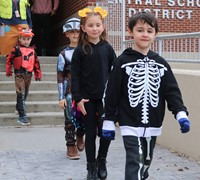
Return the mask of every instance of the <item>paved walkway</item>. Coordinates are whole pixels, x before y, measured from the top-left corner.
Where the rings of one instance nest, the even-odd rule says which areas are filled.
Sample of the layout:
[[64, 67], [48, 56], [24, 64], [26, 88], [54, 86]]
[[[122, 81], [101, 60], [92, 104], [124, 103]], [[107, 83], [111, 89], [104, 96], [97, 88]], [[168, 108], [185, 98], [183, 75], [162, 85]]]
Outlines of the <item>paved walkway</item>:
[[[65, 151], [64, 131], [63, 127], [38, 127], [20, 128], [8, 127], [10, 128], [0, 127], [0, 180], [77, 180], [86, 180], [86, 165], [85, 152], [80, 152], [81, 156], [80, 160], [70, 160], [65, 157], [66, 149]], [[153, 162], [150, 171], [150, 176], [148, 180], [200, 180], [200, 164], [194, 161], [181, 157], [174, 153], [170, 152], [170, 151], [159, 146], [156, 146]], [[108, 176], [107, 180], [124, 180], [124, 173], [125, 153], [123, 147], [122, 140], [118, 130], [116, 140], [112, 142], [109, 153], [107, 166], [108, 168]]]

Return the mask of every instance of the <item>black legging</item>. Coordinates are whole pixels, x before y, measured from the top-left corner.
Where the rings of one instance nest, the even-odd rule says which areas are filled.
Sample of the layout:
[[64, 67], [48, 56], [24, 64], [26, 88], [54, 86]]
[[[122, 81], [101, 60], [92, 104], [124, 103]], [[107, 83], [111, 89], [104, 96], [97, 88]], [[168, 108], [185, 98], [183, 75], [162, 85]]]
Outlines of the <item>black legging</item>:
[[90, 100], [89, 102], [85, 103], [85, 107], [87, 114], [88, 115], [84, 116], [85, 130], [85, 149], [87, 162], [94, 162], [96, 157], [96, 138], [97, 134], [100, 135], [100, 140], [99, 145], [98, 156], [100, 156], [106, 158], [107, 156], [108, 149], [110, 144], [110, 141], [101, 136], [102, 125], [101, 118], [100, 118], [103, 112], [103, 105], [102, 100]]

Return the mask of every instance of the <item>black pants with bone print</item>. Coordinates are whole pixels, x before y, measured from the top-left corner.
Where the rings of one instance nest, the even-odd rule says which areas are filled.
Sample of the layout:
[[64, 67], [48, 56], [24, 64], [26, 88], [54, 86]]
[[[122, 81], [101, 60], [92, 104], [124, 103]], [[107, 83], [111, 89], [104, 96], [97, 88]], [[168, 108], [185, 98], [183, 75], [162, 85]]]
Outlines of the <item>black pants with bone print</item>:
[[123, 140], [126, 153], [126, 157], [125, 174], [125, 180], [144, 180], [148, 178], [149, 174], [148, 175], [148, 170], [152, 161], [153, 157], [153, 153], [156, 141], [156, 137], [139, 137], [141, 138], [134, 136], [123, 136]]

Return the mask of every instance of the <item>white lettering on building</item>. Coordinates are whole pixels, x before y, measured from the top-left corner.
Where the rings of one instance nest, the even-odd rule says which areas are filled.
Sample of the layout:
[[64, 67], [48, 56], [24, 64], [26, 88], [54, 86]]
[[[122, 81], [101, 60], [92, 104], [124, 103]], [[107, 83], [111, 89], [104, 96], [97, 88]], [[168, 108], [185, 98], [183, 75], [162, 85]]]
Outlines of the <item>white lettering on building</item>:
[[160, 17], [162, 17], [164, 19], [171, 19], [169, 18], [174, 19], [174, 18], [181, 19], [191, 19], [192, 13], [194, 11], [190, 10], [188, 10], [182, 11], [184, 10], [180, 10], [174, 11], [176, 10], [159, 9], [140, 9], [142, 8], [137, 9], [133, 8], [129, 8], [129, 15], [128, 13], [129, 17], [130, 17], [134, 14], [138, 12], [144, 11], [148, 11], [154, 13], [157, 18]]
[[[143, 5], [144, 7], [143, 9], [139, 8], [131, 8], [128, 9], [128, 13], [129, 17], [138, 12], [144, 11], [148, 11], [154, 13], [156, 17], [160, 17], [164, 19], [174, 19], [176, 18], [181, 20], [182, 19], [190, 19], [192, 18], [193, 10], [189, 9], [190, 7], [195, 7], [200, 8], [200, 0], [167, 0], [167, 4], [170, 8], [169, 10], [167, 7], [163, 9], [156, 8], [154, 9], [149, 7], [152, 6], [162, 6], [162, 3], [159, 2], [159, 0], [108, 0], [108, 2], [109, 4], [127, 2], [129, 6], [130, 5], [132, 4], [133, 6], [134, 7], [134, 5]], [[181, 7], [178, 9], [172, 9], [176, 6]], [[148, 8], [145, 8], [145, 6], [148, 6]], [[185, 9], [186, 6], [188, 9]], [[185, 8], [184, 9], [181, 9], [181, 8]]]

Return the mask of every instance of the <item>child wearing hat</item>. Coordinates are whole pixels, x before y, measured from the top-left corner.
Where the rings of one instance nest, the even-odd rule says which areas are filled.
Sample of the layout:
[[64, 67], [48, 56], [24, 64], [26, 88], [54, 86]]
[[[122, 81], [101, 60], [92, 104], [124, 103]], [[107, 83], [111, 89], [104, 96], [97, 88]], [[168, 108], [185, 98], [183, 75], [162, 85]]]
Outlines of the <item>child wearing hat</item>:
[[40, 81], [42, 76], [42, 74], [39, 61], [37, 55], [36, 55], [34, 47], [30, 47], [31, 40], [34, 35], [31, 29], [24, 28], [20, 28], [19, 31], [18, 41], [7, 57], [6, 60], [6, 75], [7, 77], [11, 77], [13, 73], [12, 69], [12, 65], [13, 67], [15, 76], [15, 80], [16, 94], [17, 95], [16, 102], [16, 109], [18, 112], [19, 118], [17, 122], [22, 125], [30, 125], [30, 123], [27, 118], [26, 113], [26, 107], [25, 102], [28, 95], [32, 77], [32, 73], [34, 70], [34, 77], [36, 81]]
[[67, 150], [66, 154], [67, 158], [71, 159], [72, 160], [79, 159], [80, 157], [78, 151], [83, 151], [84, 147], [84, 138], [83, 140], [84, 133], [83, 126], [77, 122], [72, 114], [72, 105], [71, 84], [71, 61], [72, 55], [78, 43], [78, 40], [80, 28], [80, 20], [77, 18], [69, 18], [63, 26], [63, 32], [68, 40], [69, 42], [67, 46], [61, 51], [58, 57], [57, 66], [57, 77], [58, 93], [59, 105], [64, 111], [65, 124], [64, 128], [65, 132], [65, 137]]

